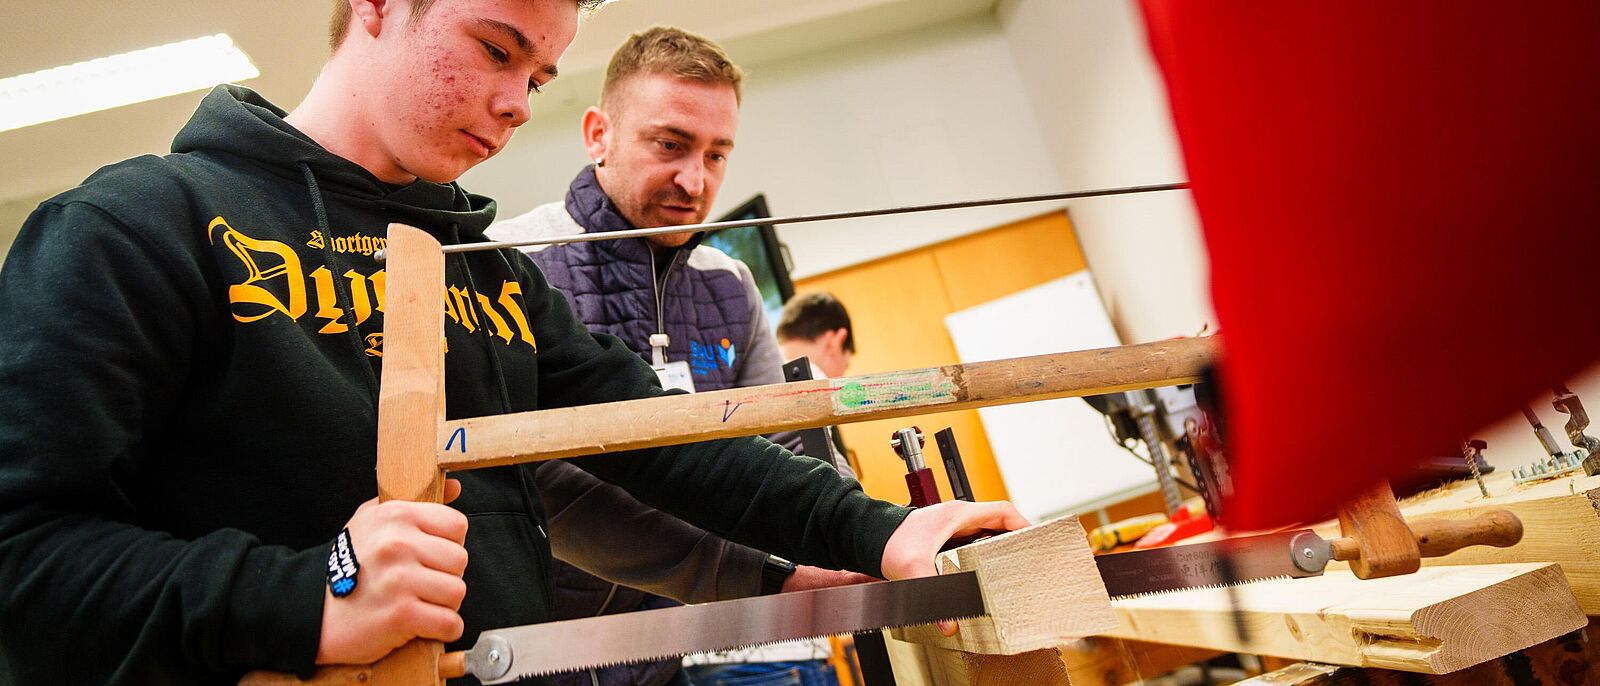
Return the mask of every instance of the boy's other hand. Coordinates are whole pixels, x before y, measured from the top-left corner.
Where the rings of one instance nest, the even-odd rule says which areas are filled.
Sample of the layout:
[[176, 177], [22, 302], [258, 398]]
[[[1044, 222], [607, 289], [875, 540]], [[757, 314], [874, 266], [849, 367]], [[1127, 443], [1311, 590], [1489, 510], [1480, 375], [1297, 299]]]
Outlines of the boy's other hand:
[[[936, 575], [935, 559], [942, 547], [952, 538], [977, 534], [985, 530], [1008, 531], [1024, 528], [1030, 524], [1009, 502], [993, 502], [973, 503], [962, 501], [949, 501], [913, 510], [891, 536], [884, 550], [881, 567], [886, 579], [901, 579]], [[940, 622], [940, 632], [947, 636], [954, 635], [958, 626], [953, 622]]]

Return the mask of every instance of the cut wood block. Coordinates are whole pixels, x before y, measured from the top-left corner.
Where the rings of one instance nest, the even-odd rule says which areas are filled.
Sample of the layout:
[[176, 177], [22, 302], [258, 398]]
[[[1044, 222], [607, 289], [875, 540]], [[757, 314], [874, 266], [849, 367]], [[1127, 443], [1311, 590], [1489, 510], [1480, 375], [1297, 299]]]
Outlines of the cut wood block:
[[1290, 664], [1254, 678], [1236, 682], [1235, 686], [1416, 686], [1425, 682], [1429, 686], [1587, 686], [1600, 683], [1600, 636], [1595, 619], [1587, 628], [1503, 657], [1446, 675], [1423, 677], [1414, 674], [1381, 669], [1326, 665], [1302, 662]]
[[1053, 647], [1066, 640], [1096, 634], [1116, 625], [1108, 596], [1077, 518], [1070, 516], [979, 541], [941, 554], [939, 564], [940, 572], [977, 571], [988, 615], [960, 621], [957, 636], [943, 637], [933, 624], [895, 629], [894, 638], [949, 650], [996, 655], [1012, 655]]
[[1234, 588], [1247, 637], [1242, 642], [1236, 633], [1234, 608], [1225, 589], [1201, 589], [1113, 601], [1120, 626], [1104, 635], [1343, 665], [1375, 667], [1421, 673], [1444, 674], [1521, 650], [1585, 626], [1587, 622], [1557, 564], [1503, 564], [1449, 567], [1427, 567], [1413, 574], [1362, 581], [1348, 571], [1330, 572], [1320, 577], [1249, 583]]
[[932, 659], [928, 654], [928, 648], [922, 645], [897, 640], [889, 634], [889, 630], [884, 630], [884, 644], [893, 672], [895, 686], [945, 686], [936, 681], [932, 671]]
[[[1423, 558], [1422, 566], [1558, 562], [1582, 608], [1589, 615], [1600, 615], [1600, 477], [1569, 477], [1526, 486], [1516, 486], [1508, 472], [1501, 471], [1484, 476], [1491, 498], [1484, 499], [1473, 481], [1467, 480], [1402, 501], [1401, 510], [1408, 520], [1436, 517], [1451, 519], [1468, 518], [1492, 509], [1503, 508], [1520, 517], [1525, 529], [1521, 542], [1509, 548], [1469, 547], [1440, 558]], [[1313, 527], [1320, 536], [1329, 537], [1338, 533], [1338, 523], [1332, 521]], [[1343, 562], [1330, 563], [1329, 570], [1346, 568]]]

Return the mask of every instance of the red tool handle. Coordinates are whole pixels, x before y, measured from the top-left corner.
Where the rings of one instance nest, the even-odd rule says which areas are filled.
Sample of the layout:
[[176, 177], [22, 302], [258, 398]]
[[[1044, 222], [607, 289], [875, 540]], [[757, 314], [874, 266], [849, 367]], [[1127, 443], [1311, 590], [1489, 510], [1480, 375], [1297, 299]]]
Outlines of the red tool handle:
[[910, 506], [915, 507], [924, 507], [935, 504], [940, 503], [941, 499], [931, 469], [924, 466], [924, 468], [909, 472], [905, 476], [910, 496]]

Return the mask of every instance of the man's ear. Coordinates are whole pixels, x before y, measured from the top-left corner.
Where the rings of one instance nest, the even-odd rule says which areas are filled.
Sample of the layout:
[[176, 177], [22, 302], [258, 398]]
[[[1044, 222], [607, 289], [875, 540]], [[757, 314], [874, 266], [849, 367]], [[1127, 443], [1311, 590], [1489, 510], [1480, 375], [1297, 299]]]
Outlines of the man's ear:
[[849, 331], [843, 327], [824, 333], [825, 348], [840, 355], [844, 352], [844, 342], [849, 335]]
[[585, 111], [582, 122], [582, 129], [585, 148], [589, 158], [597, 163], [603, 163], [609, 150], [610, 135], [612, 130], [612, 124], [610, 116], [597, 107], [591, 106]]
[[345, 0], [350, 4], [352, 11], [352, 22], [353, 30], [359, 30], [374, 38], [378, 37], [381, 33], [384, 19], [397, 12], [400, 6], [404, 4], [403, 0]]

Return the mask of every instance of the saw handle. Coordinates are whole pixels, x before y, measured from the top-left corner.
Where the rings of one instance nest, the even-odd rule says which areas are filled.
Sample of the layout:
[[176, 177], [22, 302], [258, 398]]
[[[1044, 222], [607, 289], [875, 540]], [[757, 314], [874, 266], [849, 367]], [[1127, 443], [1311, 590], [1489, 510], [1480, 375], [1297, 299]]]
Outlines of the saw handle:
[[[259, 670], [248, 673], [239, 681], [239, 686], [374, 686], [380, 682], [374, 680], [381, 669], [382, 661], [369, 665], [338, 665], [319, 667], [309, 679], [301, 679], [289, 674]], [[443, 653], [438, 662], [438, 682], [466, 675], [465, 658], [467, 654], [463, 651]]]
[[[1485, 545], [1504, 548], [1516, 545], [1523, 537], [1523, 525], [1519, 518], [1509, 510], [1495, 509], [1462, 520], [1426, 519], [1411, 522], [1410, 526], [1423, 558], [1441, 557], [1470, 546]], [[1332, 541], [1332, 556], [1334, 560], [1349, 562], [1360, 558], [1360, 548], [1353, 538], [1337, 538]]]

